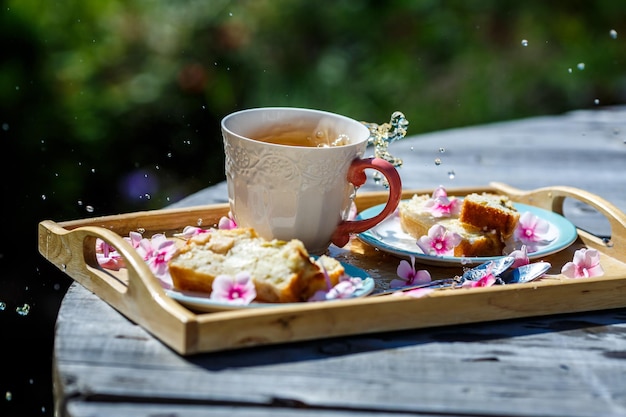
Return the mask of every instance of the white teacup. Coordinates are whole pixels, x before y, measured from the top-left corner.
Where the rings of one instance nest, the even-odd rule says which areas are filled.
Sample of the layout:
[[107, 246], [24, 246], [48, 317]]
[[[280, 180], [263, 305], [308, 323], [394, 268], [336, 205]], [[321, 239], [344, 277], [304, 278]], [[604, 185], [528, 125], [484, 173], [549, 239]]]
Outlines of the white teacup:
[[[295, 238], [303, 241], [308, 251], [313, 254], [325, 252], [331, 242], [340, 247], [348, 243], [351, 234], [364, 232], [383, 220], [396, 209], [401, 197], [402, 186], [400, 176], [392, 164], [380, 158], [363, 158], [370, 133], [368, 128], [362, 123], [340, 115], [317, 110], [283, 107], [242, 110], [226, 116], [221, 123], [226, 159], [225, 167], [231, 211], [238, 225], [244, 227], [252, 227], [264, 238], [286, 240]], [[380, 214], [370, 219], [351, 221], [348, 217], [357, 187], [366, 182], [366, 168], [378, 170], [385, 176], [389, 184], [389, 197], [386, 206]]]

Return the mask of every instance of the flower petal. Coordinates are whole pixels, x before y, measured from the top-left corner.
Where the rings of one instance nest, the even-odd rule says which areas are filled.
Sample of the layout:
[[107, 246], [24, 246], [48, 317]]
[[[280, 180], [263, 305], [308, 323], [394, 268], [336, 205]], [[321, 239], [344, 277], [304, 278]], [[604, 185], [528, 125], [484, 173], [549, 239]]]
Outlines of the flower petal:
[[404, 260], [401, 260], [397, 268], [397, 274], [400, 278], [404, 278], [406, 280], [411, 279], [415, 272], [414, 267], [411, 266], [408, 261]]
[[256, 298], [256, 290], [253, 282], [248, 272], [240, 272], [234, 277], [227, 275], [220, 275], [215, 278], [212, 285], [212, 291], [210, 297], [213, 300], [238, 305], [247, 305]]
[[573, 261], [566, 263], [562, 268], [561, 273], [569, 278], [581, 278], [599, 276], [604, 274], [604, 270], [600, 264], [600, 254], [596, 249], [580, 248], [574, 254]]
[[415, 298], [421, 298], [433, 292], [434, 290], [435, 289], [427, 288], [417, 288], [419, 289], [415, 289], [407, 291], [398, 291], [393, 293], [392, 296], [400, 296], [404, 295], [409, 296]]
[[418, 272], [417, 270], [415, 277], [413, 281], [413, 285], [424, 284], [431, 282], [432, 280], [431, 274], [426, 270], [419, 270]]
[[577, 268], [575, 263], [570, 261], [563, 265], [561, 272], [564, 275], [569, 278], [577, 278], [577, 274], [576, 272]]
[[520, 249], [512, 251], [509, 255], [514, 258], [514, 261], [510, 268], [516, 268], [520, 266], [526, 265], [530, 263], [528, 256], [527, 247], [526, 245], [522, 245]]
[[389, 287], [392, 289], [396, 288], [400, 288], [408, 285], [407, 282], [407, 280], [399, 278], [398, 279], [394, 279], [391, 281], [390, 282]]

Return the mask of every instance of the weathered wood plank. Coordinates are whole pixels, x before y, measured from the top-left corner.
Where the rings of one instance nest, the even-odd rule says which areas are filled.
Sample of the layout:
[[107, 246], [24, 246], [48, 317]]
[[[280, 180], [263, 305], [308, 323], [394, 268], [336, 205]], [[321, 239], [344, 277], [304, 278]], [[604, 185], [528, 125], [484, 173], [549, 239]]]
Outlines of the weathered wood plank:
[[[164, 404], [158, 402], [142, 405], [136, 405], [127, 403], [95, 402], [82, 402], [69, 405], [71, 415], [104, 415], [120, 417], [133, 417], [145, 415], [156, 416], [170, 416], [207, 417], [207, 404], [181, 405]], [[233, 405], [211, 404], [210, 416], [236, 417], [240, 416], [251, 417], [289, 417], [294, 415], [294, 404], [281, 404], [277, 403], [271, 407], [260, 407], [252, 405]], [[381, 413], [373, 411], [362, 411], [350, 409], [340, 410], [336, 409], [301, 408], [297, 412], [299, 416], [308, 417], [356, 417], [381, 416]], [[411, 413], [395, 413], [391, 415], [400, 417], [416, 415]], [[429, 414], [419, 414], [424, 417], [441, 417], [441, 414]]]
[[626, 410], [626, 385], [622, 382], [626, 371], [626, 309], [574, 316], [567, 315], [529, 320], [519, 320], [342, 338], [200, 355], [186, 359], [165, 348], [141, 328], [129, 322], [80, 286], [72, 286], [67, 299], [83, 309], [60, 315], [58, 333], [65, 337], [57, 342], [55, 360], [62, 365], [66, 394], [79, 390], [88, 396], [69, 400], [68, 405], [78, 401], [167, 403], [178, 401], [193, 405], [219, 403], [240, 404], [246, 410], [253, 405], [295, 404], [299, 407], [353, 409], [364, 413], [383, 410], [409, 412], [491, 415], [563, 415], [574, 416], [597, 415], [619, 415]]

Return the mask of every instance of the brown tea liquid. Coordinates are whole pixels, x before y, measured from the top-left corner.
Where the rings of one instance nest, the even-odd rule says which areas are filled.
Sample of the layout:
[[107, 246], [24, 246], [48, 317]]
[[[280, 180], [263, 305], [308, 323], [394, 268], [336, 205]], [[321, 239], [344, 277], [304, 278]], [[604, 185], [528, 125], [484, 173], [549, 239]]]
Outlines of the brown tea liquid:
[[313, 147], [326, 147], [346, 145], [350, 143], [349, 137], [344, 134], [340, 134], [330, 127], [325, 127], [321, 121], [317, 126], [298, 126], [284, 125], [270, 126], [263, 130], [249, 135], [252, 139], [264, 142], [290, 146]]

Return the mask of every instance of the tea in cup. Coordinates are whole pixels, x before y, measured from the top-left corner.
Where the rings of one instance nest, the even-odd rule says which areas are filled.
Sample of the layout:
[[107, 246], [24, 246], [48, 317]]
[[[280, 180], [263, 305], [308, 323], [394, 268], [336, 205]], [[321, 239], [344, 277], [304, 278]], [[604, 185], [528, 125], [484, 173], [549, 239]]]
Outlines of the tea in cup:
[[[270, 107], [238, 111], [223, 118], [221, 125], [225, 151], [225, 167], [230, 207], [236, 223], [243, 227], [253, 227], [263, 238], [285, 240], [300, 239], [311, 254], [323, 253], [331, 243], [341, 247], [348, 243], [351, 234], [361, 233], [381, 222], [396, 209], [401, 197], [402, 188], [400, 176], [392, 164], [380, 158], [363, 158], [370, 134], [369, 129], [362, 123], [344, 116], [319, 110], [284, 107]], [[367, 180], [365, 169], [374, 169], [384, 175], [389, 185], [389, 196], [385, 207], [376, 217], [360, 220], [348, 219], [357, 188]]]

